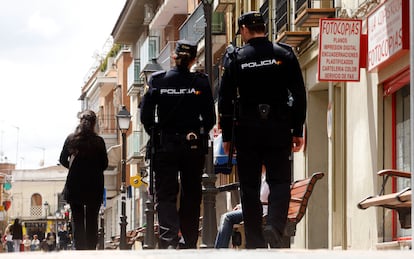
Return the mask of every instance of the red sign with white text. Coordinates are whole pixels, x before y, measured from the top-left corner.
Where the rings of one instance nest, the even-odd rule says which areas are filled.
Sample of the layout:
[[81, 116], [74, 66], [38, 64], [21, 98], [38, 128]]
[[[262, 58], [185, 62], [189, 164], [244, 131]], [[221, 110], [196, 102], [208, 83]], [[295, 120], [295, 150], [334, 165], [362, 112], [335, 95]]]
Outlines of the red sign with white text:
[[398, 54], [405, 50], [409, 49], [409, 0], [388, 0], [381, 5], [376, 9], [367, 17], [368, 39], [368, 71], [383, 65], [392, 58], [398, 58]]
[[360, 54], [362, 22], [362, 20], [346, 19], [320, 19], [320, 38], [319, 45], [318, 68], [318, 81], [360, 81]]

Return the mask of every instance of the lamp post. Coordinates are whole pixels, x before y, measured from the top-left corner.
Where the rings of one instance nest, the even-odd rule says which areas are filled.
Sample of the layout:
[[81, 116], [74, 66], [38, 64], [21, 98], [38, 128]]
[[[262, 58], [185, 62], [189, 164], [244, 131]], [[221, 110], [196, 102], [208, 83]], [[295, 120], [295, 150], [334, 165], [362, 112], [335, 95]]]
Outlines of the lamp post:
[[49, 212], [49, 207], [50, 207], [48, 202], [46, 200], [43, 205], [44, 205], [45, 213], [45, 218], [47, 219]]
[[[217, 229], [217, 225], [215, 203], [216, 195], [218, 191], [215, 184], [217, 178], [215, 175], [213, 165], [213, 144], [211, 139], [209, 143], [208, 153], [206, 156], [206, 169], [203, 175], [203, 204], [202, 241], [201, 247], [206, 248], [213, 248]], [[213, 78], [212, 51], [212, 6], [213, 0], [203, 0], [204, 15], [206, 24], [205, 29], [205, 70], [209, 77], [209, 81], [214, 95]]]
[[[145, 203], [146, 205], [145, 213], [146, 217], [146, 228], [143, 247], [145, 249], [154, 249], [155, 247], [154, 219], [155, 209], [154, 211], [153, 187], [153, 183], [152, 160], [149, 171], [149, 185], [147, 199]], [[144, 78], [145, 84], [147, 84], [149, 78], [152, 73], [163, 70], [163, 68], [157, 63], [156, 59], [152, 59], [144, 68], [142, 71]]]
[[129, 128], [131, 115], [124, 105], [122, 107], [118, 114], [116, 115], [118, 126], [121, 132], [122, 138], [122, 149], [121, 172], [121, 212], [120, 221], [121, 219], [120, 226], [120, 244], [119, 246], [121, 250], [127, 249], [126, 236], [127, 217], [126, 216], [126, 133]]

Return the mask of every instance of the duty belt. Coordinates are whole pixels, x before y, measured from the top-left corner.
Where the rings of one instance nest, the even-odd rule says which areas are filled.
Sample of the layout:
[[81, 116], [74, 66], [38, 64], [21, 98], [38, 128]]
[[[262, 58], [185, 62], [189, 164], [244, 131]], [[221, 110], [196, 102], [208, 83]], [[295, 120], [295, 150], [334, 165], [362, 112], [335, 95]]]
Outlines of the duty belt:
[[191, 149], [196, 149], [198, 146], [199, 140], [199, 136], [194, 132], [190, 132], [186, 134], [184, 133], [161, 133], [161, 143], [187, 143], [189, 144]]
[[274, 110], [272, 106], [268, 104], [256, 104], [258, 105], [247, 107], [249, 108], [243, 107], [241, 107], [240, 112], [240, 117], [242, 118], [246, 118], [255, 119], [255, 118], [263, 120], [268, 120], [272, 118], [274, 114]]

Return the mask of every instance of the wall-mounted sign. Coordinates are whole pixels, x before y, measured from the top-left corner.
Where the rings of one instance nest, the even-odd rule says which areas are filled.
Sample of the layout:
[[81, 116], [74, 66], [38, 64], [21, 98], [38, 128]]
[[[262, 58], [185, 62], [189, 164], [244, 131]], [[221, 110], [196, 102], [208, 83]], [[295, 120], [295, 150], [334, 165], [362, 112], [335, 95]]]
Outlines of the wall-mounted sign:
[[392, 58], [397, 58], [397, 53], [401, 53], [402, 50], [409, 50], [409, 1], [397, 0], [388, 0], [381, 5], [376, 9], [367, 17], [368, 39], [368, 70], [372, 70], [378, 66], [383, 65]]
[[320, 36], [318, 62], [318, 81], [360, 81], [360, 54], [362, 22], [362, 20], [340, 19], [320, 19]]

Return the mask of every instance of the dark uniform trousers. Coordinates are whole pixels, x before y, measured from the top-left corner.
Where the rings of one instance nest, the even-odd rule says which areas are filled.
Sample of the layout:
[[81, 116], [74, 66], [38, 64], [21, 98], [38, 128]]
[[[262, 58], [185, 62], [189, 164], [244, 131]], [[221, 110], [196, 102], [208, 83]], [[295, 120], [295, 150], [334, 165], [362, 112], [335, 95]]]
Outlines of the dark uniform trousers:
[[[184, 135], [176, 135], [174, 136], [164, 136], [162, 142], [161, 146], [157, 148], [154, 159], [154, 163], [156, 200], [156, 209], [158, 213], [159, 229], [160, 236], [159, 241], [159, 248], [177, 247], [180, 238], [177, 234], [180, 230], [185, 243], [181, 248], [196, 248], [199, 234], [199, 225], [200, 209], [202, 194], [201, 182], [205, 159], [205, 155], [199, 146], [196, 148], [191, 148]], [[180, 194], [179, 204], [177, 204], [177, 194]]]
[[241, 188], [241, 199], [243, 208], [243, 216], [245, 220], [246, 244], [246, 248], [254, 248], [267, 247], [264, 240], [262, 224], [254, 224], [262, 221], [262, 215], [256, 211], [262, 211], [262, 205], [260, 199], [260, 191], [262, 164], [266, 166], [266, 180], [270, 189], [268, 209], [267, 224], [273, 226], [281, 233], [283, 233], [286, 223], [288, 212], [290, 196], [291, 172], [291, 143], [292, 137], [288, 126], [274, 120], [263, 120], [255, 118], [240, 118], [238, 126], [236, 129], [236, 141], [238, 172]]

